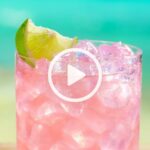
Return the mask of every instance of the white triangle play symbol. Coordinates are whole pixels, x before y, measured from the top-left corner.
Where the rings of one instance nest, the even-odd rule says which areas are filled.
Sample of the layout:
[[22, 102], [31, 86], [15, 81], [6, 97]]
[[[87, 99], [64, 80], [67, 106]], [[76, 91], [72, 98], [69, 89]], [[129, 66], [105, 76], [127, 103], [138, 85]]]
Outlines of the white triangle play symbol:
[[85, 77], [85, 73], [84, 73], [78, 69], [77, 69], [71, 65], [68, 65], [67, 68], [67, 85], [69, 86], [84, 78]]

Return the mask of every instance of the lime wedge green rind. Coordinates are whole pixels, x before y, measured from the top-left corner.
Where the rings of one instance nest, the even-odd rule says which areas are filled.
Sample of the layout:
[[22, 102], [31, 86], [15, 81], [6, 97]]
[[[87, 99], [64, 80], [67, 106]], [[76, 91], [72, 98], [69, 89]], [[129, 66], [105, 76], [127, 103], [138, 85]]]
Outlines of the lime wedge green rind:
[[25, 39], [26, 27], [28, 20], [27, 18], [23, 23], [18, 30], [16, 34], [16, 47], [18, 51], [19, 54], [23, 56], [27, 56], [27, 52], [25, 46]]
[[16, 40], [15, 38], [16, 42], [16, 46], [19, 56], [30, 65], [33, 67], [34, 65], [33, 61], [32, 63], [32, 58], [29, 57], [27, 53], [27, 50], [25, 42], [26, 42], [26, 37], [27, 25], [29, 21], [29, 19], [26, 19], [21, 25], [18, 30], [16, 34]]

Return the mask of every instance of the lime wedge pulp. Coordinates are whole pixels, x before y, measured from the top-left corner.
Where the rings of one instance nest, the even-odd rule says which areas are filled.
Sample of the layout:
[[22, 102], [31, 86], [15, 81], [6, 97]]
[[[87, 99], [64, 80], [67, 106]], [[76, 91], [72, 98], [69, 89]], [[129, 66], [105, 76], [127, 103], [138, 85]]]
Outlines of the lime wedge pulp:
[[46, 58], [46, 59], [50, 60], [59, 52], [72, 47], [77, 43], [77, 38], [71, 38], [62, 36], [62, 35], [55, 31], [47, 28], [39, 27], [34, 25], [31, 20], [27, 19], [28, 20], [25, 20], [18, 30], [16, 34], [16, 47], [19, 55], [21, 55], [24, 60], [28, 63], [30, 64], [34, 64], [35, 61], [42, 58]]

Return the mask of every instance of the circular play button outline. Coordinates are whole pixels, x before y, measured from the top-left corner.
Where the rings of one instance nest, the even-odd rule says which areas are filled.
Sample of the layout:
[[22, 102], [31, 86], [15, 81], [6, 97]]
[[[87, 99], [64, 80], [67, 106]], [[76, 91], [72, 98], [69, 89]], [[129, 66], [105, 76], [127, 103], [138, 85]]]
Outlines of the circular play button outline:
[[[69, 48], [71, 49], [67, 49], [57, 54], [50, 63], [48, 70], [48, 81], [53, 92], [60, 98], [65, 101], [70, 102], [82, 102], [87, 100], [91, 98], [98, 90], [101, 84], [102, 78], [102, 71], [101, 66], [99, 62], [93, 54], [87, 51], [80, 48]], [[97, 68], [98, 72], [98, 77], [97, 84], [96, 84], [94, 89], [87, 95], [79, 98], [73, 98], [62, 95], [55, 87], [52, 80], [52, 71], [54, 66], [57, 61], [58, 63], [59, 58], [68, 53], [70, 53], [71, 52], [75, 52], [75, 53], [77, 52], [82, 53], [86, 55], [91, 58], [94, 62]]]

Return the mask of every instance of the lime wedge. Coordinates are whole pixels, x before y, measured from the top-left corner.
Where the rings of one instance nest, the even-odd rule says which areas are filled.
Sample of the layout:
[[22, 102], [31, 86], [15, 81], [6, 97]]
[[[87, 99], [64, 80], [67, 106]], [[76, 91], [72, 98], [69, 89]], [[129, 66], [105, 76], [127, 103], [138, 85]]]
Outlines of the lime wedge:
[[67, 49], [73, 47], [77, 42], [77, 38], [71, 38], [62, 36], [62, 35], [55, 31], [47, 28], [39, 27], [34, 25], [31, 20], [27, 19], [28, 20], [25, 20], [18, 30], [16, 34], [16, 47], [19, 55], [21, 55], [24, 60], [28, 63], [30, 64], [34, 64], [35, 61], [41, 58], [46, 58], [49, 60], [51, 60], [56, 54], [65, 49]]

